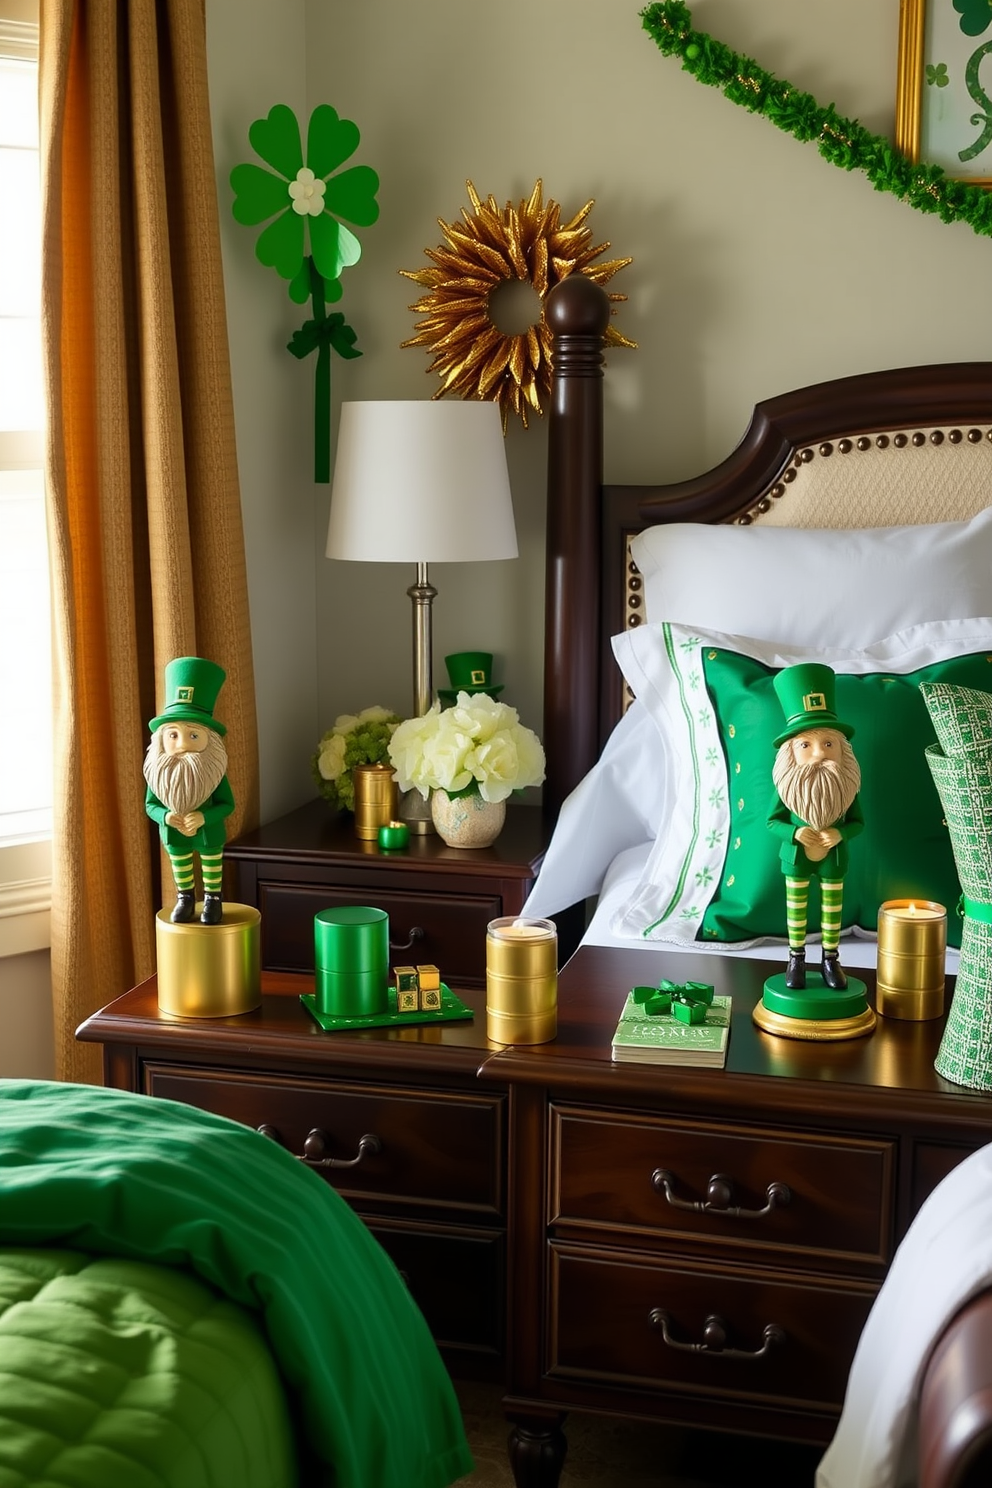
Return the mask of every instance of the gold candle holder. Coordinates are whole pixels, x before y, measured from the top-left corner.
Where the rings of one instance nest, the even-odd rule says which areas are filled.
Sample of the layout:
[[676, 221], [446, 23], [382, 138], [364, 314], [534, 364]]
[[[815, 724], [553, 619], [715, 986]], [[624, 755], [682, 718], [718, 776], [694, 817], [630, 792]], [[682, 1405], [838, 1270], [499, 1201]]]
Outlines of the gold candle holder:
[[500, 1044], [538, 1044], [554, 1039], [557, 1031], [557, 936], [555, 924], [549, 920], [507, 916], [492, 920], [487, 929], [487, 1036]]
[[195, 922], [172, 924], [168, 909], [159, 910], [156, 917], [156, 936], [159, 1008], [164, 1012], [183, 1017], [216, 1018], [236, 1016], [258, 1007], [261, 1002], [260, 960], [260, 914], [256, 907], [224, 901], [222, 923], [208, 926]]
[[940, 1017], [944, 1010], [946, 979], [945, 967], [947, 928], [947, 909], [935, 901], [900, 899], [887, 901], [880, 906], [878, 920], [877, 1011], [884, 1016], [907, 1020], [926, 1020]]
[[354, 812], [355, 818], [354, 828], [356, 836], [364, 840], [377, 841], [380, 828], [389, 824], [397, 815], [398, 802], [397, 787], [391, 766], [379, 764], [356, 765], [352, 772], [355, 802]]

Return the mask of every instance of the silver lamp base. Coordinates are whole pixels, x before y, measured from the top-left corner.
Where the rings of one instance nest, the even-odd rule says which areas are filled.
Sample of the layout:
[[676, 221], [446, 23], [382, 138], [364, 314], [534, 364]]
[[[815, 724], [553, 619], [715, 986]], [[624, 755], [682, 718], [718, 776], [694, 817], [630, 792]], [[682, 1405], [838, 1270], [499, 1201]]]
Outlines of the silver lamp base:
[[401, 792], [399, 798], [399, 818], [407, 824], [411, 834], [425, 835], [436, 832], [432, 818], [430, 800], [424, 800], [419, 791], [414, 788], [406, 792]]

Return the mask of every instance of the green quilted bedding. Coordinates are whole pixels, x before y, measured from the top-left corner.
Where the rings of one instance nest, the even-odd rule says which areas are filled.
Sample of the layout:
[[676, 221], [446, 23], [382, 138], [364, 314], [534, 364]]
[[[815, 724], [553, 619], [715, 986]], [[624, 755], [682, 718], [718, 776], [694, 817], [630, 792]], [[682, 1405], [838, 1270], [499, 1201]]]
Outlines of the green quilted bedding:
[[256, 1315], [221, 1297], [187, 1271], [116, 1258], [98, 1258], [75, 1251], [0, 1249], [0, 1488], [234, 1488], [295, 1488], [298, 1482], [293, 1433], [283, 1385]]
[[[229, 1300], [254, 1311], [281, 1374], [294, 1421], [299, 1422], [298, 1446], [316, 1466], [300, 1470], [306, 1488], [444, 1488], [473, 1469], [456, 1397], [422, 1316], [388, 1256], [330, 1185], [276, 1144], [243, 1125], [180, 1104], [96, 1087], [0, 1079], [0, 1246], [21, 1249], [44, 1246], [190, 1271]], [[50, 1409], [39, 1401], [34, 1430], [58, 1432], [61, 1407]], [[111, 1477], [65, 1479], [76, 1488], [117, 1488]], [[93, 1366], [82, 1349], [78, 1366], [84, 1375]], [[231, 1475], [228, 1488], [243, 1488], [241, 1475]], [[145, 1429], [139, 1414], [132, 1418], [139, 1438]]]

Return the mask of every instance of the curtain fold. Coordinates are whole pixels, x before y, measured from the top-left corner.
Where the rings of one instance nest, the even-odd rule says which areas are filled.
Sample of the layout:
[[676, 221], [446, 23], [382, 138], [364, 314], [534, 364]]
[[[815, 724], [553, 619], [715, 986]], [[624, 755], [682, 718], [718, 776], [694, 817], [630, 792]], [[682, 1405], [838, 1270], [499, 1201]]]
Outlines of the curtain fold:
[[257, 735], [247, 589], [207, 82], [204, 0], [41, 0], [40, 77], [43, 202], [43, 330], [48, 402], [47, 498], [52, 580], [56, 773], [53, 834], [52, 970], [57, 1074], [65, 1080], [100, 1081], [99, 1051], [74, 1040], [81, 1019], [155, 971], [154, 916], [161, 899], [157, 832], [145, 816], [142, 762], [168, 661], [180, 655], [205, 655], [228, 672], [216, 712], [228, 729], [229, 774], [236, 801], [229, 837], [258, 821]]

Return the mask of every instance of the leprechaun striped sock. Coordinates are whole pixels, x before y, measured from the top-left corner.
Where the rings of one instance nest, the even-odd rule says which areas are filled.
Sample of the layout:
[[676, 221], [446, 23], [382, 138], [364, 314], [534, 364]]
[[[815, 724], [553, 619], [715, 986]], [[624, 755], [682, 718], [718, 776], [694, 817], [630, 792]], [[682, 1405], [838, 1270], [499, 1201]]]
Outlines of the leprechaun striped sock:
[[170, 853], [170, 862], [177, 892], [183, 893], [193, 891], [194, 885], [193, 853], [178, 855]]
[[804, 949], [807, 929], [807, 914], [809, 879], [801, 880], [786, 876], [785, 884], [786, 894], [787, 927], [790, 951], [800, 951]]
[[821, 920], [822, 946], [825, 953], [838, 950], [841, 928], [843, 881], [827, 882], [821, 881]]
[[222, 887], [222, 876], [223, 852], [214, 854], [201, 854], [201, 866], [204, 890], [206, 894], [220, 895]]

